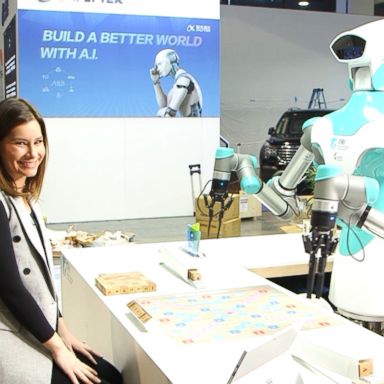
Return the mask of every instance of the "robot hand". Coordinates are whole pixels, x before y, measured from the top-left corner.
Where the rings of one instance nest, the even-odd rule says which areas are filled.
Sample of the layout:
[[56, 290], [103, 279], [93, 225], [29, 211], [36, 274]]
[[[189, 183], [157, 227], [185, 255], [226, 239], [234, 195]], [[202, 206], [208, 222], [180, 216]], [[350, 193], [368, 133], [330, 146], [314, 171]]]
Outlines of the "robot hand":
[[[211, 190], [209, 193], [210, 201], [208, 201], [208, 196], [204, 195], [205, 204], [208, 209], [209, 215], [208, 232], [209, 234], [210, 226], [214, 215], [218, 217], [218, 231], [217, 236], [219, 237], [221, 222], [225, 210], [229, 208], [232, 203], [232, 197], [228, 192], [231, 173], [236, 172], [240, 181], [240, 186], [242, 190], [249, 194], [257, 192], [261, 186], [261, 182], [256, 173], [257, 160], [254, 156], [235, 154], [233, 148], [217, 148]], [[219, 205], [219, 209], [215, 214], [213, 210], [216, 203]]]
[[[310, 259], [307, 292], [309, 298], [314, 288], [316, 276], [318, 279], [316, 286], [316, 297], [321, 297], [326, 260], [329, 255], [333, 254], [338, 243], [338, 239], [334, 237], [334, 229], [336, 225], [336, 218], [349, 228], [355, 226], [359, 228], [363, 227], [370, 213], [370, 205], [376, 201], [379, 193], [379, 187], [378, 182], [374, 179], [366, 177], [345, 174], [341, 167], [333, 165], [321, 165], [318, 169], [315, 181], [314, 200], [312, 207], [311, 224], [310, 232], [303, 235], [303, 239], [305, 251], [310, 255]], [[320, 250], [320, 259], [316, 256]]]
[[150, 76], [153, 83], [155, 85], [160, 83], [160, 74], [157, 68], [157, 66], [156, 66], [150, 69]]
[[[327, 257], [335, 252], [338, 243], [338, 239], [333, 237], [333, 230], [321, 231], [315, 228], [312, 228], [311, 232], [303, 234], [304, 251], [310, 255], [306, 290], [307, 292], [307, 298], [311, 298], [313, 293], [316, 295], [316, 298], [321, 298], [323, 290]], [[321, 255], [318, 255], [319, 251]]]
[[156, 116], [159, 117], [165, 117], [165, 112], [166, 114], [167, 107], [162, 107], [164, 108], [160, 108], [157, 112]]
[[159, 117], [175, 117], [177, 112], [177, 111], [169, 107], [163, 107], [158, 110], [157, 115]]

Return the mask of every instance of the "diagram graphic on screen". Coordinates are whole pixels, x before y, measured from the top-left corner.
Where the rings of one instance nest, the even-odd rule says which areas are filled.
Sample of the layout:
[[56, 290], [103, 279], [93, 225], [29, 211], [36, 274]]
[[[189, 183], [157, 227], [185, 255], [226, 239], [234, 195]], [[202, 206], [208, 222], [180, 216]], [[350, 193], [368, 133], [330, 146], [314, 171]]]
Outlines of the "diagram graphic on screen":
[[44, 93], [48, 93], [52, 94], [56, 98], [60, 98], [67, 93], [73, 93], [75, 90], [74, 85], [75, 76], [68, 73], [60, 67], [56, 67], [56, 68], [42, 75], [44, 83], [42, 91]]
[[[203, 99], [201, 89], [197, 80], [190, 74], [180, 66], [180, 58], [176, 51], [172, 49], [163, 49], [156, 55], [154, 67], [150, 69], [150, 76], [153, 82], [156, 99], [159, 107], [157, 114], [160, 117], [174, 117], [178, 115], [182, 117], [198, 117], [202, 116]], [[169, 76], [175, 79], [172, 86], [168, 93], [165, 92], [161, 83], [161, 79]]]

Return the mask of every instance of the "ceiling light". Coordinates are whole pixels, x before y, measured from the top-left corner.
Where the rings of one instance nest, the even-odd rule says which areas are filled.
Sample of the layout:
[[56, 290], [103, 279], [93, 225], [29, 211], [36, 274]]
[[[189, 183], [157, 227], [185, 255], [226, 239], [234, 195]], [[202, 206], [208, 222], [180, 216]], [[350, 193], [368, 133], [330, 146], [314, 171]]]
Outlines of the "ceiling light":
[[298, 4], [300, 6], [305, 7], [309, 5], [309, 2], [307, 1], [299, 1]]

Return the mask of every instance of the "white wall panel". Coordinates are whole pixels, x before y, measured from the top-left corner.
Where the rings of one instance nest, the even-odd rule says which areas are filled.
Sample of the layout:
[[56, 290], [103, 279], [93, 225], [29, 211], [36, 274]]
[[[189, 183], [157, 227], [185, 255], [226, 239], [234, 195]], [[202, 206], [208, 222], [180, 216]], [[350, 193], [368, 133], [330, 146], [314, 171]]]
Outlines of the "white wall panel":
[[42, 194], [41, 205], [50, 223], [126, 219], [135, 218], [185, 216], [193, 214], [193, 205], [191, 185], [188, 164], [201, 164], [202, 176], [204, 183], [212, 177], [215, 150], [219, 144], [219, 118], [190, 119], [186, 118], [167, 119], [155, 118], [149, 119], [71, 118], [69, 119], [46, 119], [50, 144], [50, 155], [45, 186]]
[[347, 67], [335, 60], [329, 49], [329, 44], [338, 33], [376, 19], [373, 17], [321, 12], [300, 11], [239, 6], [221, 6], [221, 133], [234, 145], [241, 142], [241, 152], [258, 156], [260, 147], [267, 136], [268, 128], [276, 124], [277, 120], [286, 109], [294, 107], [299, 108], [307, 108], [313, 88], [323, 88], [328, 108], [340, 108], [350, 96]]

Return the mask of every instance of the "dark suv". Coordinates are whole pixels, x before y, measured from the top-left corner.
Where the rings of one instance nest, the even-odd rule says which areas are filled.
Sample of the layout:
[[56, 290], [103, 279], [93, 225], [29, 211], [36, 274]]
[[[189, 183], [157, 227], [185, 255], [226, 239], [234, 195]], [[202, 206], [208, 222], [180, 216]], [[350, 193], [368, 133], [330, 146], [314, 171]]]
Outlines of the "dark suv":
[[[332, 112], [332, 110], [320, 109], [289, 109], [281, 116], [276, 126], [269, 128], [268, 133], [270, 136], [263, 145], [260, 151], [259, 161], [260, 163], [260, 176], [263, 181], [267, 181], [272, 177], [281, 173], [286, 167], [299, 147], [303, 123], [307, 120], [314, 117], [321, 116]], [[306, 189], [302, 182], [298, 189]]]

